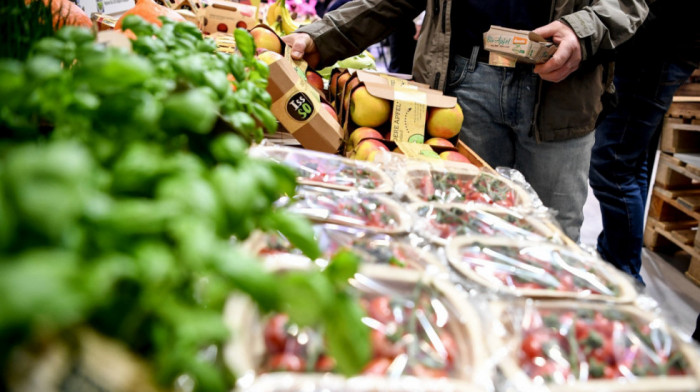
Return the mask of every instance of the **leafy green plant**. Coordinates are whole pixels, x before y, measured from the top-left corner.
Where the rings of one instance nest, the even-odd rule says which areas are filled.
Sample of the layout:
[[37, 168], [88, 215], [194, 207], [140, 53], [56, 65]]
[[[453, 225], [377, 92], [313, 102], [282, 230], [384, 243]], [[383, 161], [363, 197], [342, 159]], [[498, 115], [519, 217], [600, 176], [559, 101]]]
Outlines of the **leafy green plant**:
[[5, 368], [15, 346], [86, 324], [108, 336], [119, 339], [152, 364], [159, 383], [169, 387], [180, 374], [193, 378], [196, 391], [223, 391], [231, 388], [233, 379], [220, 359], [199, 355], [208, 347], [219, 347], [230, 336], [221, 319], [223, 304], [232, 289], [246, 293], [265, 311], [284, 311], [300, 324], [321, 324], [326, 332], [330, 352], [337, 357], [338, 367], [347, 375], [359, 371], [370, 355], [368, 332], [360, 321], [361, 310], [347, 290], [347, 278], [357, 270], [357, 261], [351, 254], [339, 254], [327, 270], [272, 274], [238, 245], [255, 229], [280, 231], [312, 259], [320, 254], [308, 221], [274, 206], [278, 197], [295, 193], [295, 175], [290, 169], [272, 162], [253, 159], [245, 153], [249, 143], [276, 129], [276, 120], [269, 110], [270, 98], [266, 91], [268, 67], [255, 59], [253, 39], [244, 29], [235, 32], [239, 55], [216, 54], [214, 44], [190, 24], [164, 21], [161, 29], [133, 16], [124, 20], [124, 27], [134, 31], [133, 52], [97, 45], [89, 31], [68, 27], [34, 45], [26, 61], [0, 60], [0, 65], [0, 116], [0, 282], [0, 368]]

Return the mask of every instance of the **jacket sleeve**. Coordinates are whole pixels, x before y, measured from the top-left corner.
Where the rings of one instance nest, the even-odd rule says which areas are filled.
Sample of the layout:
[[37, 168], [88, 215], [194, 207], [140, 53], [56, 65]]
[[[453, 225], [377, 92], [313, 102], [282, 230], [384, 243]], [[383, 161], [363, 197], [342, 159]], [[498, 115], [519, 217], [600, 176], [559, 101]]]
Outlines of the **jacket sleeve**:
[[643, 0], [594, 0], [591, 4], [576, 12], [562, 17], [563, 21], [572, 28], [581, 41], [582, 55], [583, 60], [589, 59], [602, 50], [612, 50], [632, 36], [645, 19], [648, 13], [648, 4]]
[[328, 13], [320, 20], [300, 28], [297, 32], [307, 33], [312, 37], [320, 55], [320, 67], [331, 65], [337, 61], [360, 53], [371, 45], [387, 37], [394, 29], [397, 24], [393, 21], [399, 18], [411, 20], [424, 10], [426, 5], [426, 0], [353, 0], [338, 9]]

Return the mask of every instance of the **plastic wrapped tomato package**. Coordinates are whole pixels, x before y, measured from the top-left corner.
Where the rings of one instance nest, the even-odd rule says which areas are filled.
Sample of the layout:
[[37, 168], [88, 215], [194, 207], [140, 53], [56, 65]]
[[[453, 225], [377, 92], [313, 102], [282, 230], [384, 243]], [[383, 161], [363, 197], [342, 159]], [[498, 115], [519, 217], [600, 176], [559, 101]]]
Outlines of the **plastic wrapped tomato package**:
[[462, 235], [488, 235], [514, 239], [522, 239], [532, 241], [548, 241], [556, 243], [562, 243], [561, 234], [545, 221], [506, 208], [495, 206], [486, 206], [478, 204], [448, 203], [426, 203], [412, 203], [408, 208], [413, 215], [414, 229], [418, 234], [435, 243], [445, 246], [452, 238]]
[[306, 216], [310, 219], [318, 222], [331, 223], [354, 227], [363, 228], [371, 231], [392, 234], [407, 233], [411, 227], [410, 215], [399, 203], [387, 196], [373, 193], [348, 192], [303, 186], [297, 188], [297, 194], [290, 200], [286, 198], [280, 199], [280, 204], [289, 204], [289, 210]]
[[453, 239], [448, 246], [447, 253], [448, 260], [453, 269], [468, 280], [495, 292], [525, 297], [558, 299], [567, 298], [574, 299], [607, 301], [619, 303], [630, 303], [638, 296], [631, 279], [607, 263], [581, 251], [555, 244], [522, 240], [511, 240], [486, 236], [461, 236]]
[[[458, 290], [446, 280], [427, 277], [418, 271], [371, 265], [365, 266], [350, 281], [366, 313], [362, 321], [370, 330], [369, 339], [372, 355], [361, 374], [345, 378], [340, 390], [376, 391], [383, 390], [438, 391], [483, 391], [492, 389], [492, 364], [488, 359], [481, 321], [466, 295]], [[319, 382], [338, 379], [327, 374], [336, 374], [334, 359], [325, 351], [323, 339], [317, 331], [291, 323], [285, 314], [277, 314], [261, 317], [251, 302], [240, 296], [225, 312], [238, 316], [230, 317], [234, 338], [227, 349], [228, 360], [239, 377], [239, 389], [250, 390], [259, 384], [274, 385], [276, 380], [286, 380], [287, 384], [315, 379]], [[305, 375], [299, 379], [290, 378], [290, 374]]]
[[483, 204], [493, 204], [508, 208], [517, 208], [523, 210], [531, 210], [531, 202], [528, 194], [519, 187], [503, 177], [486, 170], [464, 168], [417, 165], [410, 165], [403, 171], [403, 182], [407, 184], [406, 195], [410, 201], [418, 202], [460, 203], [470, 201]]
[[563, 301], [526, 301], [522, 303], [501, 303], [493, 305], [492, 309], [501, 323], [501, 328], [494, 328], [489, 338], [490, 345], [501, 350], [508, 348], [509, 352], [499, 365], [506, 378], [506, 385], [501, 386], [503, 390], [530, 391], [537, 390], [554, 391], [659, 392], [696, 391], [700, 389], [698, 350], [683, 341], [658, 317], [632, 306]]
[[392, 191], [392, 180], [378, 166], [368, 162], [349, 159], [335, 155], [314, 151], [291, 147], [260, 145], [251, 148], [248, 153], [252, 156], [270, 159], [292, 168], [297, 174], [297, 181], [302, 184], [340, 190], [355, 190], [365, 192], [372, 192], [387, 193]]
[[[411, 244], [407, 237], [374, 232], [358, 228], [331, 224], [314, 224], [313, 228], [317, 242], [322, 252], [322, 259], [316, 261], [321, 267], [339, 251], [343, 249], [350, 250], [359, 257], [363, 264], [376, 264], [423, 271], [430, 274], [447, 275], [447, 268], [446, 264], [438, 260], [430, 253]], [[255, 232], [246, 242], [246, 247], [254, 253], [262, 257], [265, 262], [274, 265], [288, 263], [293, 260], [302, 259], [308, 261], [285, 237], [278, 233], [269, 233]]]

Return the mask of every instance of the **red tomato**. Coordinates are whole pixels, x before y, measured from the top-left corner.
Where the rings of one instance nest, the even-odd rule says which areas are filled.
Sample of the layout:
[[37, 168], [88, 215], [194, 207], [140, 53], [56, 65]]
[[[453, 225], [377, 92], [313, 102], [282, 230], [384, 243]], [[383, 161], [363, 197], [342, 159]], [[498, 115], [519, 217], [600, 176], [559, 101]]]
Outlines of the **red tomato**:
[[267, 364], [267, 368], [270, 371], [279, 371], [302, 372], [306, 369], [306, 365], [304, 360], [299, 356], [295, 354], [286, 352], [288, 353], [282, 353], [276, 354], [270, 357]]
[[588, 337], [590, 328], [589, 326], [584, 320], [580, 319], [576, 319], [575, 323], [574, 324], [576, 339], [580, 342], [584, 340]]
[[522, 340], [521, 347], [522, 352], [530, 359], [538, 357], [543, 357], [545, 356], [542, 350], [544, 343], [551, 339], [549, 335], [546, 331], [527, 331], [524, 339]]
[[435, 189], [432, 181], [432, 177], [430, 176], [424, 176], [420, 181], [419, 187], [420, 191], [423, 196], [424, 199], [429, 200], [431, 199], [435, 192]]
[[371, 375], [385, 375], [388, 369], [392, 362], [392, 360], [388, 358], [382, 357], [378, 357], [371, 360], [365, 367], [362, 372], [362, 374]]
[[376, 297], [370, 300], [367, 312], [370, 317], [384, 324], [394, 321], [394, 318], [390, 304], [389, 298], [385, 296], [379, 296], [381, 297]]
[[440, 333], [440, 338], [443, 345], [447, 354], [446, 362], [447, 368], [451, 368], [454, 364], [455, 357], [457, 356], [458, 350], [457, 345], [451, 333], [447, 332], [448, 331], [444, 331]]
[[288, 337], [286, 331], [286, 324], [288, 320], [288, 316], [284, 314], [277, 314], [269, 319], [264, 329], [264, 339], [266, 348], [269, 353], [282, 353], [285, 349]]
[[608, 319], [600, 312], [596, 312], [594, 317], [593, 324], [593, 329], [599, 332], [603, 335], [604, 339], [608, 339], [612, 336], [614, 327], [612, 322]]
[[567, 273], [560, 277], [560, 285], [558, 289], [561, 291], [574, 291], [575, 289], [574, 279], [572, 275], [571, 275]]
[[372, 349], [375, 357], [386, 357], [393, 358], [402, 353], [404, 349], [398, 342], [394, 343], [388, 339], [383, 331], [372, 329], [370, 333]]
[[331, 372], [335, 369], [336, 361], [331, 356], [325, 355], [321, 355], [316, 363], [315, 368], [317, 372]]
[[434, 368], [430, 367], [420, 364], [415, 364], [412, 368], [412, 373], [416, 376], [420, 378], [446, 378], [449, 376], [447, 370], [443, 368]]
[[602, 363], [611, 364], [611, 365], [615, 363], [615, 358], [613, 344], [609, 336], [607, 337], [603, 337], [604, 341], [603, 346], [595, 349], [591, 353], [591, 357], [596, 359]]

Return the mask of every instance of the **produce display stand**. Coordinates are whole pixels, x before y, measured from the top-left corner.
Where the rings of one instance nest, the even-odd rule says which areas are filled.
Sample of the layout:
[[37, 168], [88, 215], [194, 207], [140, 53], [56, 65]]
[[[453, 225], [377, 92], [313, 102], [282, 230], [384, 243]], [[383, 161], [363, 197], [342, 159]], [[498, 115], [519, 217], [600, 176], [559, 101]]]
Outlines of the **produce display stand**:
[[[143, 358], [162, 366], [152, 374], [169, 381], [172, 388], [250, 391], [369, 392], [628, 391], [700, 391], [700, 351], [660, 319], [657, 305], [645, 300], [631, 279], [567, 238], [529, 185], [495, 170], [458, 137], [463, 117], [456, 99], [422, 85], [383, 74], [348, 70], [331, 72], [349, 77], [333, 96], [312, 82], [319, 73], [262, 45], [284, 45], [277, 34], [289, 34], [298, 26], [282, 0], [257, 10], [221, 0], [167, 2], [168, 6], [190, 8], [178, 13], [148, 0], [137, 1], [154, 20], [126, 20], [134, 38], [112, 29], [122, 22], [95, 18], [99, 49], [89, 31], [74, 32], [70, 45], [51, 37], [35, 50], [51, 59], [46, 85], [66, 90], [66, 97], [45, 108], [48, 118], [2, 106], [20, 127], [55, 123], [59, 139], [74, 131], [86, 144], [36, 137], [47, 145], [16, 148], [14, 165], [1, 166], [0, 175], [12, 179], [0, 187], [0, 210], [23, 218], [0, 226], [0, 245], [18, 260], [22, 251], [36, 258], [12, 272], [26, 280], [36, 275], [70, 294], [55, 306], [69, 308], [80, 323], [77, 348], [70, 359], [61, 343], [34, 367], [30, 352], [12, 353], [20, 392], [52, 389], [30, 384], [47, 362], [64, 372], [48, 386], [71, 380], [80, 383], [81, 369], [110, 362], [114, 352], [130, 363], [113, 374], [93, 373], [106, 381], [95, 388], [108, 391], [159, 391]], [[700, 233], [692, 239], [688, 230], [700, 220], [697, 184], [700, 172], [690, 160], [670, 155], [663, 157], [647, 232], [654, 247], [662, 236], [694, 255], [689, 276], [700, 277]], [[52, 192], [56, 187], [73, 226], [33, 226], [38, 216], [55, 205], [41, 192], [26, 198], [26, 189]], [[120, 339], [109, 323], [124, 323], [138, 346], [153, 357], [132, 359], [130, 352], [88, 329]], [[697, 140], [697, 125], [669, 121], [671, 153], [685, 153], [686, 140]], [[59, 269], [57, 283], [31, 268], [57, 256], [56, 268], [84, 268], [96, 277], [88, 282]], [[124, 78], [130, 87], [115, 96], [110, 85], [94, 86], [79, 77], [105, 77], [96, 58], [106, 63], [114, 87]], [[523, 361], [528, 340], [538, 333], [560, 341], [556, 347], [541, 340], [531, 364]], [[15, 225], [39, 244], [33, 249], [11, 249]], [[333, 326], [352, 330], [339, 342], [359, 350], [342, 351], [328, 333]], [[46, 64], [18, 62], [4, 69], [26, 76]], [[362, 122], [376, 122], [374, 133], [351, 146], [352, 132], [371, 127]], [[49, 288], [10, 305], [25, 318], [24, 305], [55, 289]], [[74, 309], [85, 305], [73, 297], [88, 296], [105, 297], [84, 313]], [[594, 368], [596, 354], [608, 365], [619, 364], [616, 374]], [[62, 57], [67, 50], [51, 50], [56, 43], [76, 52], [74, 67]], [[183, 14], [194, 23], [182, 24], [153, 17], [164, 13], [181, 20]], [[32, 325], [41, 339], [45, 320], [38, 317]], [[56, 169], [56, 156], [64, 158], [68, 174]], [[77, 106], [85, 117], [61, 116]], [[124, 120], [149, 120], [143, 130]], [[171, 72], [175, 80], [164, 80], [161, 67]], [[67, 219], [49, 214], [53, 224]], [[119, 127], [104, 121], [106, 112]], [[114, 375], [126, 375], [111, 387]], [[257, 32], [272, 39], [256, 41]], [[89, 324], [99, 309], [99, 323]], [[363, 103], [365, 113], [352, 114]], [[266, 19], [269, 26], [251, 26]]]

